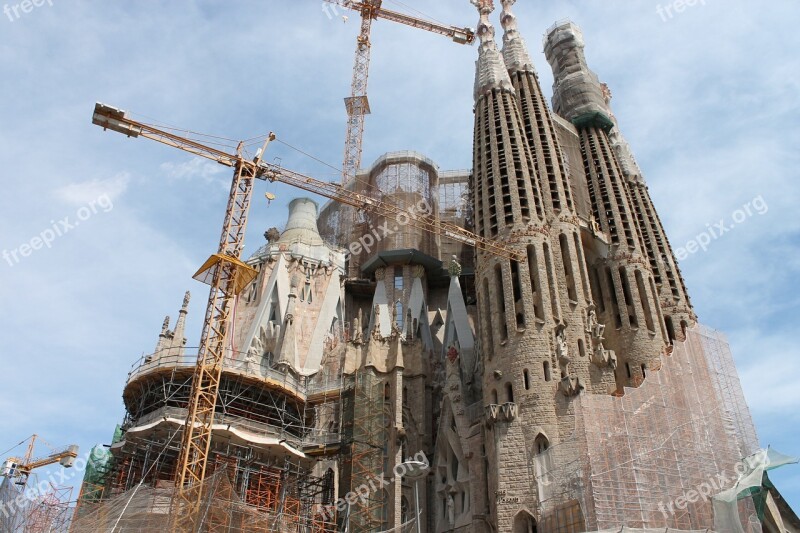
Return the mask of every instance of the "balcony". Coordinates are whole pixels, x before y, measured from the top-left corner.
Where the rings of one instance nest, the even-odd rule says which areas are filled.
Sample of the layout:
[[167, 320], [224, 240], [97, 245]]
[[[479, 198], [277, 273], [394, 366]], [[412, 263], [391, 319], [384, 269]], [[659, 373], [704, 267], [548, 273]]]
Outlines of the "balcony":
[[[331, 393], [338, 393], [342, 385], [341, 376], [320, 375], [306, 376], [297, 375], [268, 366], [264, 357], [261, 362], [249, 361], [245, 352], [234, 352], [229, 350], [223, 362], [223, 372], [234, 374], [257, 379], [269, 386], [287, 391], [305, 401], [310, 394]], [[144, 356], [133, 364], [128, 375], [126, 386], [146, 376], [182, 370], [189, 372], [196, 366], [198, 348], [186, 348], [181, 350], [177, 349], [170, 349]]]

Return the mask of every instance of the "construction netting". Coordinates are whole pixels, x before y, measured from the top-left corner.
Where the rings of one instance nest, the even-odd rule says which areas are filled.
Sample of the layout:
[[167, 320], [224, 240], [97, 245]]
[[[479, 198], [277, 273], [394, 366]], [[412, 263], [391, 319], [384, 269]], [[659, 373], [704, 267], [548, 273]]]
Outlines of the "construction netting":
[[[715, 520], [712, 497], [734, 486], [742, 472], [743, 459], [756, 451], [758, 445], [754, 427], [738, 380], [732, 355], [723, 336], [703, 325], [688, 330], [687, 341], [676, 344], [670, 356], [665, 358], [660, 369], [650, 369], [643, 385], [635, 389], [625, 389], [624, 396], [581, 395], [574, 403], [574, 430], [571, 437], [536, 456], [534, 477], [538, 486], [542, 516], [563, 523], [568, 513], [583, 515], [587, 531], [604, 530], [619, 531], [621, 527], [691, 530], [714, 529]], [[757, 513], [751, 497], [737, 499], [732, 513], [745, 530], [759, 530]], [[563, 502], [573, 502], [572, 509]]]
[[25, 480], [11, 477], [3, 477], [0, 483], [0, 533], [67, 533], [73, 513], [71, 505], [72, 493], [72, 487], [57, 487], [53, 483], [44, 481], [40, 484], [34, 474]]
[[[194, 532], [224, 531], [231, 533], [239, 532], [312, 533], [332, 533], [337, 530], [332, 517], [322, 515], [314, 504], [301, 493], [273, 483], [265, 484], [259, 488], [255, 483], [244, 493], [236, 492], [226, 469], [220, 469], [194, 490], [202, 492], [200, 509], [195, 522], [179, 528]], [[183, 515], [182, 510], [173, 508], [174, 485], [166, 483], [155, 486], [141, 485], [98, 504], [86, 504], [87, 512], [73, 522], [71, 533], [93, 533], [100, 531], [120, 533], [164, 530], [170, 526], [175, 518]]]

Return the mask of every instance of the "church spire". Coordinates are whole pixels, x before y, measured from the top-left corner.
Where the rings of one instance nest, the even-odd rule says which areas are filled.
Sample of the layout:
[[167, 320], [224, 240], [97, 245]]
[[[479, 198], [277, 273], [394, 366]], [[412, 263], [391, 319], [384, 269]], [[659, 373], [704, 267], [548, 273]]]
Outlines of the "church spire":
[[501, 23], [504, 30], [503, 45], [503, 54], [507, 69], [511, 72], [523, 71], [536, 72], [529, 54], [524, 40], [518, 30], [517, 17], [511, 12], [511, 8], [516, 2], [516, 0], [501, 0], [503, 8], [501, 16]]
[[495, 10], [493, 0], [471, 0], [472, 4], [476, 6], [480, 14], [480, 20], [477, 31], [479, 39], [479, 58], [476, 64], [476, 75], [474, 97], [477, 102], [479, 96], [498, 88], [503, 91], [513, 92], [511, 81], [507, 73], [503, 59], [497, 47], [495, 39], [495, 30], [489, 19], [489, 15]]

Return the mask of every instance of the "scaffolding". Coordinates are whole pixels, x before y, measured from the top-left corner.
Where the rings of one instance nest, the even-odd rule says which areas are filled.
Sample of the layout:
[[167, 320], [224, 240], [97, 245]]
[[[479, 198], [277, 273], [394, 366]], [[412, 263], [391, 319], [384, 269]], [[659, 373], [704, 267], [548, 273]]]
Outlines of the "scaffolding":
[[369, 533], [382, 530], [387, 520], [385, 494], [380, 488], [366, 491], [359, 487], [380, 487], [381, 474], [388, 471], [386, 446], [388, 437], [384, 416], [384, 382], [380, 380], [372, 369], [364, 369], [349, 377], [343, 397], [345, 418], [343, 422], [343, 430], [347, 444], [347, 450], [344, 458], [342, 482], [342, 492], [348, 491], [363, 497], [354, 505], [349, 506], [347, 515], [343, 517], [349, 532], [356, 533]]
[[48, 490], [31, 502], [25, 518], [25, 523], [22, 529], [23, 533], [59, 533], [68, 531], [73, 510], [71, 504], [73, 487], [58, 487], [50, 482]]
[[[651, 368], [642, 386], [626, 390], [624, 396], [582, 395], [575, 401], [573, 435], [534, 457], [535, 476], [540, 503], [540, 531], [578, 531], [570, 525], [571, 518], [581, 514], [587, 531], [627, 528], [673, 528], [681, 530], [714, 529], [714, 520], [711, 496], [729, 488], [737, 479], [736, 467], [757, 443], [752, 421], [741, 390], [729, 348], [723, 336], [706, 327], [699, 326], [689, 330], [685, 342], [675, 344], [671, 355], [665, 358], [660, 369]], [[752, 500], [740, 501], [740, 518], [743, 524], [749, 524], [754, 511]]]
[[57, 486], [50, 482], [39, 484], [36, 475], [33, 473], [26, 484], [17, 483], [11, 478], [5, 476], [0, 484], [0, 531], [4, 533], [68, 533], [73, 512], [72, 501], [72, 488]]
[[[265, 531], [316, 533], [335, 531], [335, 513], [322, 514], [323, 506], [332, 503], [334, 478], [314, 475], [317, 461], [336, 456], [340, 445], [341, 371], [302, 376], [247, 360], [247, 354], [229, 351], [225, 358], [216, 409], [207, 482], [191, 489], [200, 492], [204, 503], [193, 531]], [[122, 435], [116, 435], [109, 453], [94, 449], [78, 501], [72, 531], [144, 531], [164, 528], [168, 520], [181, 514], [172, 499], [175, 492], [176, 470], [191, 384], [194, 356], [174, 353], [145, 356], [132, 366], [123, 395], [126, 411]], [[337, 347], [329, 343], [331, 352]]]

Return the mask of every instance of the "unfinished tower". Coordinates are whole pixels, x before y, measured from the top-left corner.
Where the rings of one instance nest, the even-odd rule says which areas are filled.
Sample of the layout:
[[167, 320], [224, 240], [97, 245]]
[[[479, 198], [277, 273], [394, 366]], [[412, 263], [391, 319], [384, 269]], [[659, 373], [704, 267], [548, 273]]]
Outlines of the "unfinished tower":
[[[203, 520], [209, 529], [228, 531], [335, 531], [335, 515], [321, 515], [318, 508], [335, 500], [335, 464], [323, 460], [331, 448], [339, 444], [338, 415], [341, 384], [335, 364], [321, 372], [323, 355], [333, 353], [342, 339], [342, 307], [340, 279], [344, 268], [344, 255], [324, 244], [316, 229], [317, 203], [301, 198], [292, 201], [285, 232], [268, 232], [269, 242], [247, 261], [260, 273], [237, 304], [231, 342], [225, 357], [214, 423]], [[166, 317], [154, 353], [139, 360], [129, 374], [123, 394], [126, 412], [121, 434], [111, 447], [111, 466], [95, 480], [91, 499], [82, 502], [72, 531], [107, 531], [119, 516], [119, 527], [126, 531], [156, 530], [166, 523], [175, 482], [175, 471], [196, 356], [187, 346], [184, 332], [189, 296], [187, 292], [174, 331]]]
[[[549, 108], [510, 0], [502, 0], [502, 52], [495, 39], [492, 0], [472, 0], [480, 15], [474, 94], [473, 169], [443, 172], [432, 159], [413, 151], [389, 152], [345, 185], [360, 194], [360, 209], [329, 202], [321, 208], [308, 197], [291, 200], [285, 230], [269, 229], [264, 244], [246, 262], [259, 273], [237, 299], [213, 430], [211, 472], [203, 487], [203, 531], [273, 531], [298, 533], [411, 531], [480, 533], [573, 533], [640, 528], [647, 531], [725, 529], [708, 499], [674, 503], [758, 449], [758, 441], [725, 337], [697, 322], [676, 261], [637, 164], [609, 107], [610, 93], [586, 65], [581, 32], [573, 23], [559, 23], [548, 31], [544, 50], [554, 72], [553, 112]], [[166, 522], [196, 354], [185, 339], [188, 292], [174, 327], [165, 319], [153, 353], [134, 364], [124, 387], [125, 420], [107, 453], [97, 453], [87, 474], [73, 531], [153, 531]], [[425, 231], [408, 221], [411, 216], [456, 224], [515, 249], [516, 260], [471, 249], [451, 234]], [[754, 522], [760, 517], [752, 499], [734, 500], [725, 509], [726, 524]], [[403, 209], [395, 218], [369, 210], [371, 198]], [[403, 465], [423, 463], [413, 477]]]

